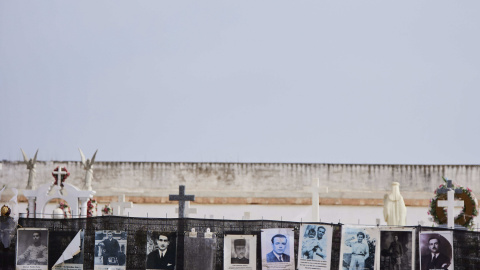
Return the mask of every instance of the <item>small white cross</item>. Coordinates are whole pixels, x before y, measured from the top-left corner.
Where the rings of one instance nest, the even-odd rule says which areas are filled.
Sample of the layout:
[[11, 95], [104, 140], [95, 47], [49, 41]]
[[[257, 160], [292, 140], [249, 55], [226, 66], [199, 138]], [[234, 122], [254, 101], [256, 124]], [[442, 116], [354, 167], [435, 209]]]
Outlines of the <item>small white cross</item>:
[[67, 172], [66, 171], [62, 171], [62, 167], [60, 167], [59, 166], [58, 171], [54, 171], [53, 174], [57, 176], [57, 186], [60, 187], [61, 187], [62, 179], [62, 175], [67, 175]]
[[116, 216], [123, 216], [125, 208], [131, 208], [133, 207], [133, 203], [131, 202], [126, 202], [125, 199], [125, 195], [123, 194], [118, 197], [118, 202], [114, 202], [110, 203], [111, 206], [113, 211], [113, 215]]
[[443, 207], [447, 207], [447, 212], [448, 228], [450, 228], [454, 229], [454, 207], [464, 207], [464, 201], [460, 200], [455, 200], [454, 196], [455, 192], [451, 183], [451, 180], [447, 180], [448, 184], [447, 185], [448, 189], [447, 194], [447, 201], [443, 200], [441, 200], [437, 201], [438, 206]]

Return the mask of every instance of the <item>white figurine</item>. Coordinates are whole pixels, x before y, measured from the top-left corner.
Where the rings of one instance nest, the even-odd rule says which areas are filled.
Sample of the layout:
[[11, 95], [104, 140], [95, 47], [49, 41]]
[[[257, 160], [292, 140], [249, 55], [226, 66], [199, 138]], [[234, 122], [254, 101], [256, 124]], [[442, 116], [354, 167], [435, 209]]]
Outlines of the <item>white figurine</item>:
[[407, 210], [402, 196], [399, 191], [399, 182], [392, 182], [392, 191], [390, 194], [386, 194], [384, 198], [384, 218], [388, 225], [398, 226], [402, 226], [406, 225], [406, 214]]

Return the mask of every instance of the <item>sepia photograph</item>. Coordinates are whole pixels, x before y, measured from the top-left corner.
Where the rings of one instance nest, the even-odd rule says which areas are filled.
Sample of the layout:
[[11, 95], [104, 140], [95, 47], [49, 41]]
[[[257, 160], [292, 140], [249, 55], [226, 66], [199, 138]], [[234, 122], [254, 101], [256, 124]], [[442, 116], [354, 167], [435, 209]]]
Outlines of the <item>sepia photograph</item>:
[[380, 270], [409, 270], [414, 267], [415, 257], [415, 228], [399, 228], [394, 227], [390, 228], [382, 228], [380, 232], [380, 256], [378, 256], [379, 260]]
[[451, 231], [436, 231], [432, 232], [421, 232], [419, 237], [420, 253], [420, 260], [421, 270], [443, 269], [450, 270], [454, 270], [453, 245], [453, 235]]

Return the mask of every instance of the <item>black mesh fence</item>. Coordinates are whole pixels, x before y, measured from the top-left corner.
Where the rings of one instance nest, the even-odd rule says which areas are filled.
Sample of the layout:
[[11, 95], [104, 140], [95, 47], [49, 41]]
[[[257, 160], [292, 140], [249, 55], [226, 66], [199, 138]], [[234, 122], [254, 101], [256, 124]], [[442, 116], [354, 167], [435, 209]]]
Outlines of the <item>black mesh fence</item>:
[[[147, 231], [176, 232], [177, 238], [177, 270], [189, 270], [184, 267], [185, 256], [184, 247], [185, 234], [195, 228], [199, 237], [203, 237], [208, 228], [214, 233], [216, 240], [216, 250], [214, 258], [214, 270], [223, 269], [224, 234], [243, 234], [256, 235], [257, 239], [261, 239], [261, 230], [271, 228], [294, 228], [295, 265], [297, 265], [298, 243], [301, 223], [269, 220], [241, 220], [185, 219], [136, 218], [107, 216], [81, 219], [19, 219], [19, 225], [25, 228], [46, 228], [50, 231], [49, 244], [49, 270], [60, 256], [70, 240], [81, 229], [85, 229], [84, 246], [84, 269], [94, 269], [95, 249], [95, 231], [104, 230], [125, 231], [127, 241], [126, 258], [126, 269], [145, 269], [145, 264], [147, 253]], [[480, 269], [480, 234], [472, 231], [454, 230], [454, 259], [455, 269]], [[333, 229], [331, 260], [331, 269], [338, 269], [341, 262], [340, 250], [342, 224], [308, 223], [332, 225]], [[15, 269], [15, 248], [16, 238], [13, 238], [9, 248], [0, 247], [0, 269]], [[414, 269], [419, 269], [418, 235], [422, 231], [437, 231], [443, 229], [418, 226], [416, 232], [416, 251]], [[257, 256], [256, 269], [261, 269], [261, 243], [257, 240]]]

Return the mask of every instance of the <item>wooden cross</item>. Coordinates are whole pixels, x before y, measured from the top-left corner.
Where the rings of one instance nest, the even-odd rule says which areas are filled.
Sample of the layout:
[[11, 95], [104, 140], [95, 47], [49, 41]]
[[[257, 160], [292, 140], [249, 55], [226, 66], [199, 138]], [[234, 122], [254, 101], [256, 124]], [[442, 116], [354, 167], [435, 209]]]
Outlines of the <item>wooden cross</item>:
[[443, 188], [438, 190], [438, 194], [443, 194], [447, 193], [447, 201], [443, 200], [440, 200], [437, 202], [438, 206], [443, 207], [447, 207], [447, 211], [448, 227], [454, 229], [454, 207], [464, 207], [464, 201], [460, 200], [455, 201], [454, 194], [457, 193], [463, 193], [462, 189], [455, 189], [454, 191], [453, 187], [452, 180], [447, 180], [447, 188]]
[[313, 179], [312, 180], [312, 185], [311, 189], [312, 195], [312, 221], [315, 222], [320, 222], [319, 215], [319, 192], [328, 193], [328, 187], [320, 188], [319, 178], [315, 178]]
[[62, 175], [67, 175], [67, 172], [66, 171], [62, 171], [62, 167], [60, 167], [59, 166], [58, 171], [54, 171], [53, 174], [57, 176], [57, 186], [60, 187], [61, 187], [62, 179]]
[[188, 201], [194, 201], [195, 199], [195, 195], [185, 195], [185, 187], [184, 185], [180, 185], [179, 188], [179, 194], [177, 195], [169, 195], [169, 200], [172, 201], [178, 201], [179, 203], [179, 218], [184, 218], [185, 216], [185, 202]]
[[110, 204], [112, 207], [113, 213], [111, 213], [115, 216], [123, 216], [125, 208], [131, 208], [133, 207], [133, 203], [131, 202], [126, 202], [125, 200], [125, 196], [124, 194], [118, 196], [118, 202], [111, 202]]

